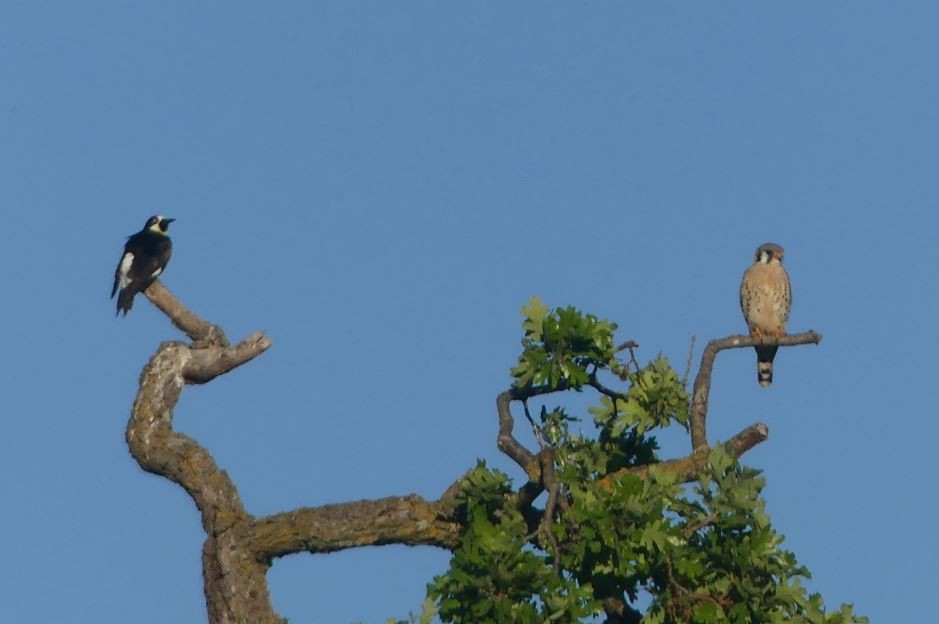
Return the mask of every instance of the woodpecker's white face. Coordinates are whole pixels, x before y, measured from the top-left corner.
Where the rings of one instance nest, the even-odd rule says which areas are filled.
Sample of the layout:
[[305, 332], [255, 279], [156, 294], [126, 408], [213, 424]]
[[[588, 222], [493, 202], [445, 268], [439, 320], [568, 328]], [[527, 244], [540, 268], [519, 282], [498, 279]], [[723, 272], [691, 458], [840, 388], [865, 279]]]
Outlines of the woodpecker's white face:
[[161, 215], [155, 215], [149, 218], [145, 226], [145, 229], [160, 235], [166, 235], [169, 224], [176, 219], [168, 219]]

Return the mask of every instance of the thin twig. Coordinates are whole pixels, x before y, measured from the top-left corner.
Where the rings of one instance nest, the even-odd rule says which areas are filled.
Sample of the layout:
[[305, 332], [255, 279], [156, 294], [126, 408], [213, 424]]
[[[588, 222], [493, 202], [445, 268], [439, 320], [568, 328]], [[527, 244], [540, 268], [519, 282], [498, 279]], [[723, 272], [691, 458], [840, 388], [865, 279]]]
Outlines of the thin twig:
[[638, 362], [636, 356], [635, 349], [639, 347], [637, 343], [633, 348], [633, 346], [629, 347], [630, 362], [634, 367], [636, 374], [640, 371], [641, 367]]
[[528, 399], [523, 399], [522, 402], [525, 415], [531, 426], [534, 437], [540, 449], [545, 449], [545, 443], [542, 436], [540, 427], [537, 426], [529, 410]]
[[682, 379], [682, 385], [687, 388], [688, 381], [692, 365], [694, 350], [696, 339], [696, 335], [692, 335], [690, 342], [686, 366]]
[[628, 340], [615, 347], [614, 353], [617, 353], [627, 349], [633, 349], [639, 347], [639, 343], [634, 340]]
[[626, 393], [620, 392], [607, 387], [598, 380], [595, 375], [591, 375], [588, 381], [588, 385], [592, 387], [602, 394], [606, 395], [610, 399], [615, 402], [616, 399], [624, 400], [628, 397]]
[[558, 542], [551, 529], [554, 520], [554, 516], [560, 493], [560, 484], [556, 476], [554, 467], [555, 459], [554, 449], [552, 448], [541, 455], [542, 479], [548, 492], [548, 499], [545, 506], [545, 510], [540, 529], [551, 548], [554, 561], [554, 569], [559, 570], [561, 565], [561, 556]]

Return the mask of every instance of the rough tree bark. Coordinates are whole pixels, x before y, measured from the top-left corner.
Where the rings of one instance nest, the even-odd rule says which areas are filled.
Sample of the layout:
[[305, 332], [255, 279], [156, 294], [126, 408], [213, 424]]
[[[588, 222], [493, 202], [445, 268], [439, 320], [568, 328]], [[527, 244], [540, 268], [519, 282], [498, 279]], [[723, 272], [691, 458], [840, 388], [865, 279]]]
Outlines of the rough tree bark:
[[[413, 494], [300, 509], [257, 518], [246, 512], [233, 482], [208, 451], [191, 438], [173, 430], [173, 411], [185, 386], [206, 383], [261, 355], [272, 343], [262, 332], [252, 334], [237, 344], [230, 346], [222, 329], [194, 315], [157, 280], [144, 293], [192, 342], [163, 342], [144, 368], [126, 432], [128, 448], [142, 469], [177, 483], [190, 495], [200, 513], [206, 536], [202, 553], [204, 588], [210, 624], [278, 624], [283, 620], [272, 608], [265, 575], [274, 558], [295, 553], [324, 553], [368, 545], [401, 544], [434, 546], [452, 551], [458, 546], [461, 527], [454, 512], [452, 498], [459, 489], [459, 477], [437, 500], [429, 501]], [[545, 490], [549, 491], [548, 509], [557, 502], [557, 483], [553, 475], [553, 450], [550, 446], [533, 453], [514, 437], [514, 421], [509, 404], [557, 390], [536, 387], [506, 390], [497, 396], [498, 432], [497, 447], [523, 469], [528, 481], [515, 493], [517, 504], [535, 524], [547, 514], [533, 507], [534, 500]], [[691, 419], [692, 454], [657, 464], [690, 482], [705, 468], [707, 458], [706, 421], [712, 368], [718, 351], [763, 343], [787, 346], [819, 342], [822, 336], [811, 332], [771, 340], [737, 336], [712, 341], [706, 346], [694, 385]], [[725, 443], [737, 457], [768, 437], [768, 428], [755, 423]], [[606, 605], [608, 623], [636, 621], [636, 614], [624, 603], [611, 600]], [[647, 466], [628, 470], [643, 475]]]

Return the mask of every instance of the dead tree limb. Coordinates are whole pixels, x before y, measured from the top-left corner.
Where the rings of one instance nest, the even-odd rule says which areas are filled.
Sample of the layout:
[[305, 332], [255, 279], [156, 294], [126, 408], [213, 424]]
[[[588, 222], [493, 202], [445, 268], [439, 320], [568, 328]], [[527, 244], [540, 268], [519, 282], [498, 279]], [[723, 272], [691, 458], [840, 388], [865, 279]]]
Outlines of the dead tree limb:
[[458, 543], [460, 525], [449, 516], [450, 502], [428, 502], [416, 496], [399, 497], [306, 508], [256, 519], [245, 510], [234, 484], [207, 450], [190, 437], [173, 430], [173, 413], [185, 385], [204, 384], [257, 357], [271, 346], [271, 340], [259, 332], [230, 347], [221, 329], [201, 319], [183, 306], [160, 282], [156, 282], [144, 293], [193, 343], [164, 342], [144, 367], [125, 436], [131, 453], [143, 470], [165, 477], [183, 487], [199, 509], [206, 536], [202, 554], [204, 587], [210, 624], [279, 624], [283, 621], [272, 608], [265, 575], [274, 557], [299, 552], [327, 552], [364, 545], [396, 543], [433, 545], [453, 549]]
[[197, 345], [206, 344], [216, 344], [227, 347], [228, 342], [221, 328], [205, 321], [186, 308], [158, 279], [152, 283], [144, 292], [145, 296], [159, 309], [166, 314], [175, 326], [184, 333]]
[[707, 447], [706, 421], [713, 368], [717, 352], [727, 349], [750, 347], [757, 345], [793, 346], [808, 344], [817, 344], [823, 339], [821, 335], [813, 331], [788, 335], [778, 338], [758, 338], [746, 335], [736, 335], [710, 341], [705, 347], [694, 383], [690, 414], [692, 451], [698, 451]]
[[262, 334], [255, 334], [233, 347], [228, 346], [222, 334], [187, 310], [157, 281], [145, 292], [149, 299], [161, 301], [159, 307], [194, 340], [205, 342], [201, 349], [178, 342], [164, 342], [144, 368], [126, 433], [126, 439], [131, 453], [143, 469], [171, 480], [185, 489], [199, 509], [207, 538], [203, 548], [203, 576], [209, 619], [212, 624], [233, 624], [246, 621], [273, 624], [280, 622], [270, 605], [266, 579], [267, 566], [254, 559], [244, 543], [253, 520], [244, 508], [236, 488], [226, 473], [218, 467], [210, 453], [189, 437], [172, 429], [173, 411], [186, 384], [204, 383], [243, 364], [264, 352], [272, 343]]
[[253, 545], [257, 559], [269, 561], [276, 557], [300, 552], [323, 553], [364, 546], [389, 544], [428, 545], [449, 549], [457, 547], [459, 543], [459, 525], [447, 518], [449, 507], [438, 502], [429, 502], [415, 495], [374, 500], [356, 501], [313, 508], [304, 508], [259, 518], [254, 523]]

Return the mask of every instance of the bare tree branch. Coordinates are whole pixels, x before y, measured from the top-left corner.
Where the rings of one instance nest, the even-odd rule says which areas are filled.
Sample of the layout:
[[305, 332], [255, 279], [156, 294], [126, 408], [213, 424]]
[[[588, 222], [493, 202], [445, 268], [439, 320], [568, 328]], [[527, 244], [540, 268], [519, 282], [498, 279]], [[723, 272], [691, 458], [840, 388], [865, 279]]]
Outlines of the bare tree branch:
[[614, 347], [614, 352], [617, 353], [627, 349], [635, 349], [640, 347], [639, 343], [634, 340], [628, 340]]
[[187, 384], [202, 384], [230, 371], [258, 356], [271, 346], [271, 341], [261, 331], [251, 335], [233, 347], [211, 346], [190, 350], [189, 355], [183, 367], [183, 376]]
[[557, 540], [551, 529], [561, 493], [560, 483], [555, 474], [555, 448], [546, 446], [544, 453], [540, 455], [542, 471], [542, 480], [545, 488], [548, 493], [548, 499], [545, 505], [540, 531], [544, 539], [551, 547], [551, 553], [554, 558], [554, 568], [560, 570], [561, 553]]
[[356, 501], [313, 508], [304, 508], [259, 518], [254, 522], [252, 542], [256, 557], [266, 560], [297, 552], [324, 553], [362, 546], [391, 544], [430, 545], [453, 550], [459, 543], [461, 525], [450, 517], [451, 508], [438, 502], [429, 502], [413, 494], [412, 496]]
[[588, 385], [592, 387], [599, 392], [607, 396], [615, 404], [615, 399], [626, 400], [628, 394], [617, 391], [607, 387], [598, 380], [595, 373], [590, 375]]
[[271, 342], [261, 331], [230, 347], [221, 329], [190, 313], [160, 282], [155, 282], [145, 293], [194, 342], [191, 346], [178, 342], [164, 342], [144, 368], [125, 437], [131, 453], [143, 470], [165, 477], [183, 487], [198, 507], [206, 535], [202, 556], [205, 595], [210, 624], [280, 624], [282, 620], [271, 607], [265, 575], [273, 558], [295, 552], [326, 552], [363, 545], [396, 543], [432, 545], [452, 549], [458, 544], [461, 526], [453, 517], [452, 498], [458, 490], [459, 481], [448, 489], [444, 500], [429, 502], [414, 495], [296, 510], [255, 520], [245, 509], [233, 482], [205, 448], [189, 437], [173, 430], [173, 412], [185, 385], [206, 383], [257, 357], [271, 346]]
[[710, 341], [704, 350], [698, 372], [695, 379], [690, 411], [692, 449], [696, 451], [707, 447], [706, 421], [713, 368], [717, 352], [727, 349], [750, 347], [757, 345], [775, 345], [783, 347], [807, 344], [817, 344], [823, 339], [821, 335], [813, 331], [789, 335], [777, 338], [760, 338], [744, 335], [736, 335]]
[[144, 295], [159, 309], [166, 314], [174, 325], [198, 345], [205, 344], [213, 344], [221, 346], [228, 346], [228, 342], [221, 328], [205, 321], [185, 307], [160, 281], [156, 280], [144, 291]]
[[499, 427], [497, 439], [497, 447], [514, 461], [522, 468], [532, 481], [540, 481], [540, 466], [536, 455], [523, 446], [513, 435], [514, 419], [510, 410], [510, 403], [513, 399], [522, 400], [534, 395], [527, 395], [517, 390], [513, 389], [500, 393], [497, 397], [497, 409], [499, 417]]
[[685, 388], [687, 388], [687, 384], [690, 374], [693, 361], [694, 348], [696, 343], [697, 335], [692, 335], [690, 342], [688, 355], [686, 363], [686, 367], [684, 373], [682, 377], [682, 383]]
[[[240, 536], [251, 521], [230, 478], [216, 464], [210, 453], [189, 437], [172, 430], [173, 411], [186, 381], [185, 368], [192, 364], [194, 349], [180, 343], [163, 343], [144, 369], [126, 433], [126, 439], [131, 453], [144, 470], [167, 478], [180, 485], [189, 493], [200, 512], [207, 537], [203, 551], [203, 572], [208, 611], [212, 624], [248, 621], [275, 624], [280, 620], [271, 608], [265, 577], [267, 566], [252, 560]], [[230, 349], [216, 347], [218, 357], [224, 357]], [[233, 362], [243, 358], [229, 355]], [[239, 345], [231, 349], [240, 354]]]

